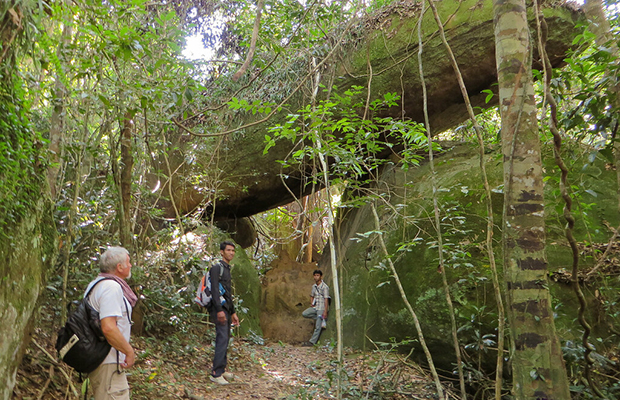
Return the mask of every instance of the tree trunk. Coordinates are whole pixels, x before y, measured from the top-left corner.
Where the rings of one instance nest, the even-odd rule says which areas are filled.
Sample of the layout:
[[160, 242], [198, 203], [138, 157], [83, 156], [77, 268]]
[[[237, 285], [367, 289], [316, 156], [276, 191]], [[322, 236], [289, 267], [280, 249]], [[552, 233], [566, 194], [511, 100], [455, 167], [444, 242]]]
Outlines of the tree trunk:
[[[60, 169], [62, 146], [62, 141], [64, 133], [65, 105], [65, 100], [67, 96], [67, 89], [65, 86], [64, 80], [60, 78], [62, 71], [57, 71], [56, 76], [55, 88], [52, 101], [54, 105], [51, 117], [49, 133], [49, 142], [50, 164], [47, 173], [47, 177], [52, 199], [56, 198], [58, 194], [57, 185], [58, 176]], [[65, 25], [63, 29], [61, 40], [58, 47], [57, 53], [59, 60], [66, 60], [62, 65], [68, 65], [68, 61], [64, 54], [66, 46], [69, 44], [72, 33], [72, 29], [70, 25]]]
[[132, 249], [131, 212], [131, 197], [132, 175], [134, 161], [132, 149], [132, 135], [134, 123], [133, 119], [135, 112], [127, 111], [124, 116], [120, 142], [121, 146], [121, 162], [122, 164], [120, 174], [120, 206], [119, 215], [121, 244], [128, 249]]
[[525, 0], [494, 0], [494, 20], [500, 108], [502, 120], [502, 148], [504, 159], [504, 224], [503, 228], [504, 266], [507, 294], [508, 314], [512, 335], [511, 349], [513, 373], [513, 393], [516, 399], [570, 399], [569, 387], [559, 340], [556, 334], [547, 282], [547, 264], [545, 254], [545, 234], [542, 168], [531, 64], [532, 45], [526, 15]]

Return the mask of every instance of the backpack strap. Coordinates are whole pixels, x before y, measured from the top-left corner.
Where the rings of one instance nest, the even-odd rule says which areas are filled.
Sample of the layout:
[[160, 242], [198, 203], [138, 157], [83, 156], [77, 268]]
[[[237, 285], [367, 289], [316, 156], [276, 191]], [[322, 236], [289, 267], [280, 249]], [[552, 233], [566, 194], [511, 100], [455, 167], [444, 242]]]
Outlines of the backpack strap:
[[204, 275], [205, 281], [205, 285], [206, 283], [206, 279], [210, 277], [210, 273], [212, 269], [215, 265], [218, 265], [219, 267], [219, 278], [220, 282], [223, 275], [223, 272], [224, 268], [221, 262], [221, 260], [217, 260], [219, 261], [212, 263], [210, 268], [209, 269], [205, 271], [205, 277]]
[[[130, 326], [133, 325], [133, 321], [131, 319], [130, 314], [128, 308], [127, 301], [123, 295], [123, 302], [124, 302]], [[116, 363], [117, 367], [117, 371], [116, 372], [120, 374], [122, 372], [120, 369], [120, 353], [118, 349], [116, 349], [117, 355], [117, 359]]]
[[84, 296], [84, 299], [87, 299], [91, 292], [94, 288], [96, 285], [105, 280], [111, 280], [113, 279], [106, 277], [104, 277], [96, 281], [95, 282], [86, 293]]
[[219, 261], [213, 263], [211, 267], [212, 268], [217, 264], [219, 267], [219, 278], [221, 281], [222, 275], [223, 277], [223, 272], [224, 268], [222, 264], [221, 260], [217, 260]]

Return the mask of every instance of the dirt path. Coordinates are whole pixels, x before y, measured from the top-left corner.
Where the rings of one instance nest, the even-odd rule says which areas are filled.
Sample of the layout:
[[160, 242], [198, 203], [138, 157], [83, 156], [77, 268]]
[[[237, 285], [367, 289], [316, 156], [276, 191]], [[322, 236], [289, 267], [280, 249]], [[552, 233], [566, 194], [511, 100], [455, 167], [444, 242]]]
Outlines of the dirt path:
[[[199, 372], [193, 388], [185, 388], [178, 396], [197, 400], [208, 400], [287, 399], [326, 399], [335, 398], [336, 364], [336, 351], [327, 346], [310, 348], [281, 343], [271, 343], [264, 345], [257, 345], [241, 342], [233, 345], [229, 352], [229, 369], [238, 377], [230, 385], [220, 386], [210, 382], [208, 372], [204, 371]], [[349, 350], [345, 352], [345, 365], [346, 375], [343, 387], [343, 397], [359, 399], [431, 399], [436, 398], [434, 385], [419, 367], [406, 362], [402, 356], [385, 352], [362, 353]], [[210, 366], [210, 360], [204, 360], [206, 364]]]
[[212, 384], [205, 373], [204, 389], [195, 394], [205, 399], [280, 399], [298, 395], [309, 395], [313, 398], [328, 398], [325, 389], [329, 381], [326, 375], [332, 368], [331, 363], [335, 355], [326, 349], [299, 347], [283, 344], [273, 343], [262, 346], [238, 346], [237, 353], [238, 357], [232, 363], [231, 369], [237, 377], [230, 385], [222, 386]]
[[[138, 360], [129, 377], [133, 400], [157, 400], [180, 399], [207, 400], [294, 399], [326, 399], [335, 398], [336, 364], [336, 351], [327, 346], [310, 348], [281, 343], [256, 344], [241, 340], [235, 340], [228, 352], [229, 368], [237, 377], [230, 385], [220, 386], [209, 381], [212, 350], [210, 344], [195, 346], [201, 340], [189, 340], [185, 343], [178, 341], [179, 335], [172, 335], [167, 338], [136, 338], [132, 341], [138, 353]], [[408, 362], [397, 353], [377, 352], [364, 353], [347, 350], [345, 354], [345, 367], [346, 375], [343, 385], [343, 398], [358, 399], [431, 399], [436, 398], [434, 385], [419, 367]], [[12, 400], [41, 399], [84, 399], [79, 394], [81, 386], [77, 374], [65, 365], [55, 363], [52, 337], [37, 328], [33, 340], [33, 345], [28, 349], [17, 375], [17, 382]]]

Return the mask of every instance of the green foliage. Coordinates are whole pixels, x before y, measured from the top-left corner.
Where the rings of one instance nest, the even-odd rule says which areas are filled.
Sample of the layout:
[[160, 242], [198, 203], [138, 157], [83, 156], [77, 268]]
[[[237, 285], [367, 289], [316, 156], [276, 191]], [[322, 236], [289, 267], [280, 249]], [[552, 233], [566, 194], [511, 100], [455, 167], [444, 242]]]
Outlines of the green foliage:
[[206, 319], [206, 312], [193, 302], [197, 285], [203, 274], [210, 266], [211, 259], [217, 258], [215, 250], [209, 248], [204, 236], [191, 234], [182, 237], [178, 229], [172, 228], [158, 232], [158, 238], [162, 246], [161, 250], [150, 257], [148, 268], [136, 270], [133, 279], [140, 283], [148, 312], [146, 320], [146, 330], [154, 332], [168, 332], [172, 330], [180, 332], [188, 332], [196, 321]]
[[[290, 168], [301, 165], [319, 165], [318, 156], [323, 154], [332, 161], [333, 168], [329, 172], [333, 185], [346, 181], [348, 185], [363, 186], [373, 180], [376, 169], [387, 161], [377, 156], [399, 143], [403, 148], [401, 155], [403, 169], [417, 164], [420, 157], [415, 151], [427, 141], [422, 125], [409, 121], [401, 121], [388, 117], [373, 117], [380, 109], [396, 106], [399, 96], [391, 93], [385, 94], [382, 99], [373, 100], [368, 106], [369, 119], [364, 119], [360, 116], [366, 105], [359, 99], [365, 88], [354, 86], [341, 94], [332, 87], [331, 98], [318, 101], [316, 105], [308, 105], [294, 114], [290, 114], [286, 122], [270, 128], [266, 137], [265, 153], [280, 140], [288, 140], [294, 143], [304, 144], [291, 154], [290, 158], [282, 161], [283, 165]], [[326, 184], [319, 175], [313, 175], [314, 183]]]
[[254, 100], [253, 102], [249, 103], [247, 100], [243, 99], [240, 100], [234, 97], [227, 103], [231, 110], [243, 110], [249, 112], [253, 115], [256, 115], [257, 113], [264, 114], [270, 114], [275, 103], [264, 103], [258, 100]]
[[27, 53], [33, 44], [32, 36], [37, 29], [39, 20], [37, 13], [46, 6], [35, 2], [3, 2], [0, 6], [0, 36], [3, 40], [2, 45], [0, 71], [0, 228], [3, 236], [10, 235], [10, 229], [6, 228], [15, 225], [21, 218], [32, 210], [36, 201], [41, 197], [43, 182], [42, 173], [46, 168], [45, 156], [43, 149], [45, 143], [40, 134], [33, 127], [30, 120], [30, 111], [31, 105], [28, 101], [23, 77], [15, 66], [18, 57], [22, 52]]
[[558, 116], [560, 129], [575, 136], [577, 140], [592, 144], [595, 149], [602, 150], [611, 144], [614, 129], [617, 129], [617, 92], [612, 89], [617, 83], [620, 66], [608, 43], [600, 46], [595, 43], [596, 36], [589, 31], [587, 25], [581, 25], [582, 32], [574, 38], [573, 44], [578, 48], [565, 60], [568, 64], [565, 68], [554, 70], [554, 78], [551, 82], [551, 87], [557, 102], [561, 105]]
[[45, 166], [45, 158], [42, 152], [44, 141], [38, 133], [34, 132], [30, 123], [28, 103], [24, 99], [24, 93], [21, 79], [16, 75], [11, 75], [4, 77], [0, 76], [2, 83], [0, 87], [0, 227], [3, 236], [9, 233], [6, 228], [8, 224], [14, 224], [30, 211], [42, 194], [43, 177], [41, 173]]
[[[478, 109], [479, 113], [476, 116], [477, 121], [482, 129], [482, 136], [485, 147], [490, 147], [500, 143], [501, 139], [501, 118], [497, 107], [491, 107], [489, 108]], [[467, 120], [462, 124], [454, 129], [451, 135], [451, 139], [458, 140], [467, 141], [478, 146], [478, 140], [471, 120]], [[491, 90], [484, 90], [483, 93], [487, 93], [487, 102], [491, 100], [493, 93]]]

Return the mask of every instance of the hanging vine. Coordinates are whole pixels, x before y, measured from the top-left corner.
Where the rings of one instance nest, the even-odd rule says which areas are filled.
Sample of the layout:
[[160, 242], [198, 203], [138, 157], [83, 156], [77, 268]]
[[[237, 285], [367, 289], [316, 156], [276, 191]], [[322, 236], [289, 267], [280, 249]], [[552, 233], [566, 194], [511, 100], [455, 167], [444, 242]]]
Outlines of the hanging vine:
[[573, 234], [575, 219], [572, 213], [572, 199], [568, 192], [568, 170], [561, 155], [562, 137], [558, 128], [557, 109], [557, 103], [551, 91], [552, 68], [545, 47], [548, 30], [546, 22], [542, 14], [538, 0], [535, 0], [536, 21], [538, 33], [538, 47], [543, 61], [544, 83], [544, 96], [543, 103], [549, 105], [549, 123], [548, 127], [553, 136], [554, 145], [553, 149], [555, 162], [561, 172], [560, 187], [561, 196], [564, 201], [563, 216], [567, 223], [565, 230], [565, 236], [570, 246], [572, 254], [572, 266], [571, 283], [580, 305], [578, 312], [578, 321], [583, 328], [582, 343], [585, 350], [584, 356], [585, 362], [585, 376], [589, 386], [594, 393], [601, 398], [606, 398], [593, 380], [591, 374], [594, 361], [591, 354], [596, 350], [589, 342], [589, 336], [591, 332], [591, 327], [585, 318], [586, 300], [580, 286], [578, 274], [579, 270], [579, 249]]

